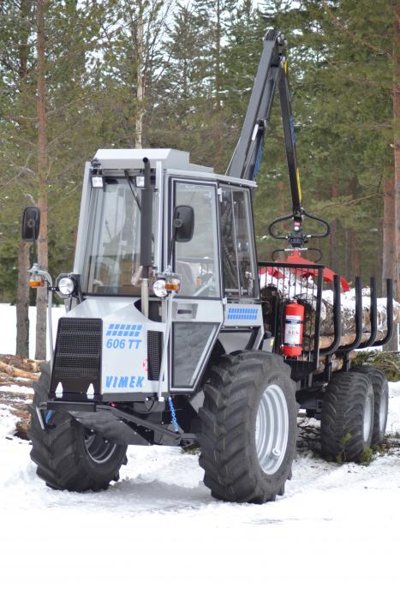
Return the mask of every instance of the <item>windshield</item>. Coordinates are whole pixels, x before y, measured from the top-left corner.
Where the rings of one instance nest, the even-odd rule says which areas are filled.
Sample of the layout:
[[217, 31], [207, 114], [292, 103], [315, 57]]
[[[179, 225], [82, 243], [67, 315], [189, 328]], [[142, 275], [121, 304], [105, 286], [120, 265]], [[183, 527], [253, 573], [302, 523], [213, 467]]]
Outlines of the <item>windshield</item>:
[[[125, 178], [105, 177], [104, 182], [104, 189], [92, 189], [90, 203], [90, 218], [85, 261], [82, 283], [82, 290], [87, 293], [96, 294], [129, 295], [135, 295], [139, 294], [140, 262], [140, 192], [135, 188], [132, 180]], [[153, 210], [153, 233], [155, 229], [154, 220], [155, 210]]]

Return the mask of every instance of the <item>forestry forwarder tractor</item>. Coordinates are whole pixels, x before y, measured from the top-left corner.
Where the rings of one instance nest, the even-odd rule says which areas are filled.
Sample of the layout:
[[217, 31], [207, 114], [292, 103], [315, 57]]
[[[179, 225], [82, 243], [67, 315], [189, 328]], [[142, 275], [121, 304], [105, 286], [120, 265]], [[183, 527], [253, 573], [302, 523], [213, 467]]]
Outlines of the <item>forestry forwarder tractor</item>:
[[[30, 426], [31, 458], [37, 465], [37, 473], [51, 488], [75, 491], [106, 489], [112, 480], [118, 480], [120, 467], [126, 462], [127, 445], [200, 445], [204, 482], [215, 498], [228, 501], [263, 503], [283, 494], [286, 481], [290, 478], [296, 448], [298, 405], [321, 420], [321, 450], [327, 458], [359, 459], [363, 451], [384, 436], [387, 411], [387, 381], [377, 369], [350, 370], [350, 353], [355, 347], [373, 345], [376, 337], [376, 292], [372, 281], [370, 333], [362, 345], [361, 290], [359, 280], [356, 287], [355, 333], [353, 342], [341, 346], [340, 279], [334, 276], [334, 332], [330, 345], [321, 350], [319, 340], [322, 288], [325, 277], [324, 266], [306, 261], [301, 255], [309, 238], [329, 235], [328, 223], [310, 215], [302, 208], [287, 73], [285, 42], [281, 35], [272, 30], [265, 35], [263, 50], [241, 135], [226, 175], [216, 175], [212, 169], [189, 163], [188, 153], [170, 149], [99, 149], [85, 170], [73, 273], [60, 275], [54, 285], [49, 274], [36, 264], [30, 269], [32, 285], [47, 285], [50, 311], [53, 291], [64, 297], [68, 312], [59, 321], [55, 348], [35, 387]], [[275, 90], [279, 91], [293, 208], [291, 215], [276, 220], [269, 229], [272, 236], [285, 239], [292, 252], [284, 262], [257, 263], [252, 206], [257, 174]], [[23, 220], [23, 239], [37, 239], [40, 215], [34, 208], [27, 208]], [[304, 216], [318, 221], [322, 232], [307, 235], [303, 228]], [[260, 268], [280, 285], [267, 285], [260, 295]], [[391, 334], [392, 294], [388, 283], [388, 339]], [[276, 231], [285, 218], [291, 222], [288, 236]]]

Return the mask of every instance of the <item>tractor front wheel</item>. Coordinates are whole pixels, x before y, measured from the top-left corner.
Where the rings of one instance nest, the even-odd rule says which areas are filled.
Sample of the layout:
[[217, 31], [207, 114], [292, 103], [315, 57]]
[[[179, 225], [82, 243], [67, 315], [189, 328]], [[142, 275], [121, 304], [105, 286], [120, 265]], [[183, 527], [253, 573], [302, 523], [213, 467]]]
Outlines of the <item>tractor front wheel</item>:
[[38, 476], [44, 480], [48, 486], [55, 489], [81, 492], [90, 490], [95, 491], [107, 488], [111, 480], [118, 480], [120, 466], [126, 462], [126, 446], [105, 440], [102, 436], [95, 432], [86, 428], [67, 413], [63, 411], [48, 412], [44, 417], [47, 422], [44, 431], [37, 412], [42, 402], [47, 401], [47, 396], [50, 385], [50, 365], [45, 364], [38, 382], [34, 384], [35, 393], [31, 410], [31, 422], [29, 436], [32, 443], [31, 458], [36, 463]]

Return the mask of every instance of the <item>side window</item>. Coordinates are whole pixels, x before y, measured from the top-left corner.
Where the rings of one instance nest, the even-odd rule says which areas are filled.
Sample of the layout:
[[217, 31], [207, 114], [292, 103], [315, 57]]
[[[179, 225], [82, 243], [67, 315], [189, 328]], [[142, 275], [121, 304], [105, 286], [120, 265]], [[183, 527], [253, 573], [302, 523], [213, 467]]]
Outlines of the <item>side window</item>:
[[225, 295], [229, 296], [233, 295], [235, 296], [239, 295], [239, 278], [236, 247], [236, 238], [234, 212], [231, 189], [227, 188], [222, 188], [222, 194], [220, 204], [221, 241], [223, 279], [224, 283], [224, 289]]
[[181, 295], [204, 297], [220, 297], [217, 225], [216, 212], [216, 187], [208, 184], [183, 182], [175, 182], [175, 199], [174, 206], [185, 205], [192, 206], [194, 210], [194, 233], [192, 239], [188, 242], [175, 242], [175, 272], [181, 276]]
[[252, 236], [252, 231], [250, 222], [251, 216], [249, 203], [248, 192], [243, 190], [233, 190], [232, 193], [234, 209], [237, 255], [238, 259], [240, 287], [242, 295], [246, 295], [253, 298], [255, 294], [255, 281], [256, 275]]
[[257, 276], [253, 243], [253, 239], [249, 193], [245, 189], [223, 187], [222, 192], [222, 197], [220, 205], [221, 225], [221, 237], [224, 284], [224, 291], [227, 296], [254, 297], [256, 293], [255, 281]]

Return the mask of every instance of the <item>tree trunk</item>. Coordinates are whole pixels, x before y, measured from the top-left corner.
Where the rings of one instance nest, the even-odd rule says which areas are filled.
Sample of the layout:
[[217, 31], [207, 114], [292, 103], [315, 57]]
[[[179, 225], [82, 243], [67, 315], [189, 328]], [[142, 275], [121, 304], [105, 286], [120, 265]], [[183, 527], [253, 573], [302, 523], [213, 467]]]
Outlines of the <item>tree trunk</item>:
[[346, 258], [344, 268], [344, 274], [345, 278], [349, 281], [354, 281], [355, 276], [359, 276], [361, 272], [361, 262], [360, 257], [358, 240], [356, 232], [352, 228], [346, 227], [344, 231], [345, 243], [345, 256]]
[[331, 232], [329, 238], [328, 237], [329, 243], [329, 264], [328, 266], [334, 270], [337, 270], [337, 242], [336, 238], [337, 222], [335, 218], [330, 224], [331, 228]]
[[17, 290], [16, 313], [17, 328], [16, 339], [16, 354], [23, 357], [29, 358], [29, 287], [28, 283], [29, 255], [30, 244], [21, 240], [18, 249], [18, 281]]
[[[383, 245], [382, 268], [382, 294], [386, 294], [386, 279], [390, 278], [396, 280], [396, 239], [395, 216], [394, 187], [394, 178], [387, 178], [384, 183], [384, 191], [383, 200], [384, 204], [383, 225]], [[391, 341], [385, 345], [385, 350], [390, 351], [397, 351], [398, 337], [394, 335]]]
[[[394, 295], [397, 300], [399, 297], [399, 279], [400, 257], [400, 2], [396, 2], [394, 10], [394, 28], [393, 51], [393, 113], [394, 147], [394, 226], [395, 270], [393, 279], [394, 283]], [[397, 326], [390, 346], [397, 350], [398, 346], [398, 328]]]
[[222, 104], [221, 98], [222, 84], [221, 48], [222, 34], [222, 25], [221, 21], [222, 15], [222, 10], [221, 1], [217, 0], [215, 8], [216, 12], [215, 34], [214, 38], [215, 42], [215, 63], [214, 67], [215, 71], [214, 77], [215, 83], [215, 100], [213, 130], [213, 137], [214, 157], [215, 167], [218, 172], [222, 171], [225, 165], [226, 159], [223, 155], [223, 131]]
[[394, 178], [387, 178], [384, 183], [383, 206], [384, 204], [383, 221], [383, 250], [382, 273], [382, 290], [385, 290], [386, 280], [388, 278], [396, 279], [396, 242], [395, 219], [394, 186]]
[[[349, 272], [347, 276], [347, 280], [353, 280], [357, 276], [361, 276], [361, 260], [357, 232], [353, 228], [349, 228], [349, 247], [347, 252], [346, 250], [345, 261], [345, 266], [349, 265]], [[353, 199], [357, 198], [359, 187], [358, 177], [354, 174], [350, 182], [350, 192]], [[350, 262], [348, 259], [349, 256]]]
[[139, 14], [137, 19], [136, 36], [137, 68], [137, 82], [136, 95], [137, 103], [135, 125], [135, 148], [142, 148], [143, 140], [143, 129], [144, 107], [145, 88], [144, 73], [144, 42], [143, 38], [144, 34], [143, 11], [144, 10], [141, 4], [139, 4]]
[[[350, 228], [346, 227], [344, 231], [345, 245], [345, 256], [351, 257], [352, 245], [352, 231]], [[348, 282], [352, 279], [352, 265], [349, 259], [345, 264], [344, 276]]]
[[[41, 224], [37, 247], [38, 251], [38, 261], [41, 268], [47, 270], [48, 266], [48, 209], [47, 186], [48, 163], [47, 150], [47, 139], [46, 86], [45, 77], [46, 73], [45, 58], [45, 20], [44, 16], [47, 0], [37, 0], [37, 109], [38, 131], [38, 206], [41, 212]], [[43, 288], [38, 288], [37, 296], [36, 352], [35, 359], [46, 359], [46, 324], [47, 290]]]
[[393, 85], [393, 107], [394, 129], [394, 197], [395, 210], [394, 214], [395, 226], [396, 267], [395, 280], [396, 297], [398, 297], [398, 270], [400, 266], [400, 181], [400, 3], [397, 2], [395, 8], [394, 46], [393, 57], [394, 78]]
[[[29, 357], [29, 277], [27, 272], [29, 268], [29, 246], [26, 242], [20, 241], [18, 249], [18, 276], [17, 287], [16, 310], [16, 354], [25, 357]], [[18, 58], [19, 66], [18, 71], [19, 81], [22, 88], [28, 73], [28, 45], [29, 31], [27, 31], [25, 39], [21, 40], [18, 52]], [[20, 4], [20, 11], [22, 20], [28, 20], [30, 8], [30, 0], [22, 0]], [[19, 125], [22, 129], [24, 124], [20, 122]]]
[[350, 260], [352, 267], [352, 274], [350, 271], [350, 277], [352, 280], [352, 276], [361, 275], [361, 261], [359, 249], [358, 237], [356, 232], [352, 228], [350, 231]]

